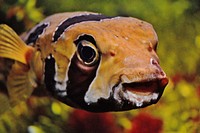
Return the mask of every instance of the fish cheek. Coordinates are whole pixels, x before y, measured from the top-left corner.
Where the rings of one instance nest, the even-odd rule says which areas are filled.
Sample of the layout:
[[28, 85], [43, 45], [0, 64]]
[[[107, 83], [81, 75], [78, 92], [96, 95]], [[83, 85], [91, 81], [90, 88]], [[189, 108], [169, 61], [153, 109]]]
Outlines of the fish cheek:
[[81, 62], [79, 60], [76, 54], [75, 54], [72, 59], [69, 67], [68, 76], [69, 78], [67, 84], [67, 95], [70, 99], [81, 107], [86, 106], [86, 104], [84, 100], [85, 93], [86, 93], [89, 87], [89, 86], [93, 80], [96, 76], [96, 72], [100, 62], [100, 58], [93, 66], [87, 66]]

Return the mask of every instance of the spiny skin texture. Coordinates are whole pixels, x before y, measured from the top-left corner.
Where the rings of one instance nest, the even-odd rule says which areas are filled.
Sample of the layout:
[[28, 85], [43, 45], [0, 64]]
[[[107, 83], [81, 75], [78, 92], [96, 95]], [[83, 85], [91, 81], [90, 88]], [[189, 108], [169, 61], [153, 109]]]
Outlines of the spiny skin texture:
[[29, 49], [32, 48], [35, 50], [29, 50], [31, 53], [26, 64], [31, 68], [30, 70], [36, 84], [35, 88], [39, 87], [43, 83], [45, 87], [56, 98], [65, 103], [71, 106], [94, 112], [117, 111], [128, 110], [147, 106], [157, 102], [161, 96], [168, 81], [164, 72], [159, 65], [159, 60], [156, 51], [158, 40], [156, 33], [151, 24], [135, 18], [127, 17], [107, 17], [99, 14], [88, 12], [75, 12], [71, 13], [62, 13], [53, 15], [47, 18], [36, 26], [21, 38], [27, 43]]

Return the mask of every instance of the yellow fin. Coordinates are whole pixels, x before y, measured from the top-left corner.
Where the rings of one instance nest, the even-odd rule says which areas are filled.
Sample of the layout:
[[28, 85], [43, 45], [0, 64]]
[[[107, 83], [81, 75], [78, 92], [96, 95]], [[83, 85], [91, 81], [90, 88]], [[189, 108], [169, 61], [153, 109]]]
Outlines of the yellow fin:
[[[26, 100], [31, 95], [33, 91], [37, 86], [37, 78], [34, 69], [30, 64], [32, 61], [33, 56], [34, 58], [35, 51], [33, 47], [29, 46], [27, 46], [17, 34], [8, 26], [4, 24], [0, 24], [0, 57], [7, 58], [8, 58], [15, 61], [11, 68], [7, 77], [6, 86], [8, 93], [8, 98], [10, 106], [12, 107], [22, 101]], [[3, 101], [5, 102], [7, 100], [6, 97], [0, 97], [0, 104], [2, 100]], [[39, 71], [39, 68], [37, 68], [37, 71]], [[5, 110], [0, 110], [2, 112]], [[4, 105], [7, 106], [7, 103]], [[1, 109], [2, 105], [0, 105]]]
[[29, 98], [33, 91], [37, 86], [36, 80], [36, 76], [34, 72], [26, 65], [19, 62], [15, 62], [13, 65], [8, 77], [7, 82], [7, 87], [10, 101], [11, 105], [15, 105], [20, 102], [26, 100]]
[[4, 24], [1, 24], [0, 27], [0, 57], [9, 58], [20, 62], [26, 64], [28, 64], [28, 59], [30, 58], [33, 48], [29, 46], [27, 46], [17, 34], [8, 26]]

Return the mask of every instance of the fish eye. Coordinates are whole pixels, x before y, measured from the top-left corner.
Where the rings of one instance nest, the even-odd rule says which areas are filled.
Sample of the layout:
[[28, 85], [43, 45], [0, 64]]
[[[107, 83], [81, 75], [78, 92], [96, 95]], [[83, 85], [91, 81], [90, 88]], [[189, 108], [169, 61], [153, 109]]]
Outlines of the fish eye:
[[87, 65], [91, 65], [95, 64], [98, 59], [99, 55], [99, 54], [95, 46], [91, 42], [84, 40], [80, 41], [77, 45], [77, 56], [80, 61]]

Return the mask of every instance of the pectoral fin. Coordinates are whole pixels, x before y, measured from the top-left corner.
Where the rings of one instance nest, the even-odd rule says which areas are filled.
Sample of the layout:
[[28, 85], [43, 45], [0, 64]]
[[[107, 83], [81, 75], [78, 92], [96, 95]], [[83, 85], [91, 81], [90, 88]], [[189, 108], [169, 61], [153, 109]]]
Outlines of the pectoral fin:
[[36, 78], [34, 73], [25, 65], [19, 62], [15, 62], [15, 64], [13, 65], [8, 77], [7, 82], [7, 86], [9, 97], [11, 104], [11, 105], [15, 105], [21, 101], [23, 101], [27, 99], [32, 93], [35, 87], [36, 89], [37, 85], [37, 84], [35, 80]]

